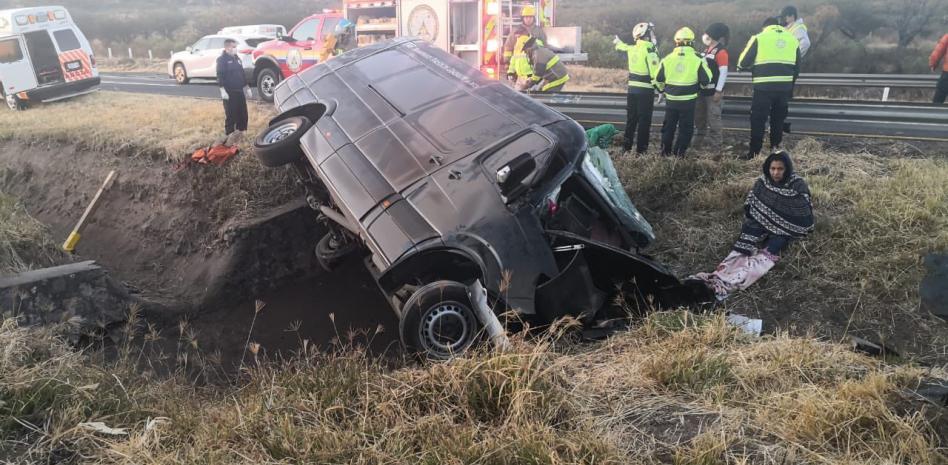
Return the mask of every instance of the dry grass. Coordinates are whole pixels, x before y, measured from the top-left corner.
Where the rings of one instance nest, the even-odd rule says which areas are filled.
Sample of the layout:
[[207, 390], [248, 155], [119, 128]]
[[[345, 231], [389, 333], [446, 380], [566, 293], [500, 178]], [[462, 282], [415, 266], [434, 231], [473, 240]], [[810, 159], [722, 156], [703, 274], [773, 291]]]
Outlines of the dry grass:
[[[798, 170], [811, 186], [818, 228], [810, 238], [791, 247], [777, 268], [749, 292], [738, 294], [729, 301], [730, 310], [764, 318], [800, 335], [813, 328], [818, 335], [841, 338], [848, 332], [892, 343], [904, 353], [942, 363], [948, 346], [948, 329], [943, 322], [919, 311], [918, 286], [925, 272], [922, 260], [927, 253], [948, 252], [948, 161], [942, 153], [911, 157], [837, 152], [812, 139], [804, 139], [791, 148]], [[743, 199], [759, 172], [761, 160], [741, 162], [730, 156], [696, 152], [686, 161], [656, 157], [618, 157], [617, 164], [632, 197], [656, 229], [658, 240], [651, 252], [674, 266], [681, 275], [712, 269], [727, 253], [740, 229]]]
[[[683, 314], [656, 314], [637, 330], [619, 335], [598, 346], [561, 351], [556, 340], [515, 341], [515, 349], [505, 354], [481, 353], [440, 364], [391, 366], [353, 347], [328, 356], [309, 347], [288, 360], [271, 362], [255, 359], [237, 383], [198, 388], [186, 375], [213, 373], [213, 362], [201, 356], [192, 335], [183, 327], [176, 355], [170, 360], [175, 374], [156, 379], [149, 368], [143, 377], [135, 368], [151, 342], [123, 343], [115, 360], [104, 363], [99, 355], [74, 353], [45, 331], [19, 329], [7, 321], [0, 329], [0, 419], [0, 458], [18, 456], [21, 460], [99, 463], [213, 463], [576, 464], [859, 463], [934, 464], [946, 459], [932, 427], [931, 412], [906, 393], [923, 375], [922, 370], [888, 366], [835, 345], [781, 335], [756, 342], [715, 318], [698, 318]], [[97, 421], [122, 432], [113, 435], [79, 425]], [[673, 370], [662, 369], [659, 359], [677, 367]]]
[[0, 191], [0, 275], [19, 272], [54, 264], [63, 259], [62, 254], [50, 238], [48, 228], [28, 214], [20, 203], [13, 198], [5, 195]]
[[138, 72], [161, 73], [167, 74], [168, 59], [157, 59], [137, 58], [133, 59], [127, 58], [102, 58], [97, 55], [97, 67], [100, 72]]
[[[0, 112], [0, 140], [13, 140], [26, 143], [46, 143], [75, 144], [90, 151], [113, 152], [131, 155], [148, 155], [156, 158], [177, 161], [189, 156], [196, 148], [207, 145], [223, 135], [223, 109], [220, 101], [158, 96], [151, 96], [109, 92], [99, 93], [30, 109], [23, 112]], [[248, 136], [242, 145], [243, 150], [249, 148], [252, 142], [251, 138], [265, 125], [272, 111], [272, 107], [251, 104]]]

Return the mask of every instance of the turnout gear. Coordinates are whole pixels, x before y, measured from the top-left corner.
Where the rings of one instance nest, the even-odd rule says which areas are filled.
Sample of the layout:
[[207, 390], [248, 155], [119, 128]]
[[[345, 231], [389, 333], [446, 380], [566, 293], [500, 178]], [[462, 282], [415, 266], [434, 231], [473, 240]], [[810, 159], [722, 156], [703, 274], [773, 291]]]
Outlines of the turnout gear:
[[510, 59], [507, 74], [509, 80], [515, 81], [519, 79], [532, 79], [533, 75], [533, 69], [530, 64], [529, 58], [527, 52], [524, 48], [526, 43], [530, 38], [529, 36], [521, 35], [517, 39], [513, 54]]
[[[508, 63], [508, 68], [514, 54], [518, 39], [521, 36], [535, 37], [538, 41], [538, 45], [545, 46], [547, 41], [547, 37], [542, 27], [535, 23], [531, 25], [521, 24], [512, 28], [504, 43], [503, 52], [504, 62]], [[528, 17], [535, 17], [537, 9], [531, 5], [526, 5], [521, 10], [521, 18]]]
[[536, 8], [532, 5], [526, 5], [528, 6], [524, 6], [521, 10], [521, 17], [530, 16], [535, 16], [536, 14]]
[[532, 38], [525, 43], [524, 50], [526, 51], [532, 65], [532, 73], [531, 82], [539, 84], [541, 92], [559, 92], [570, 78], [566, 66], [560, 62], [560, 57], [546, 47], [537, 46], [535, 38]]
[[[705, 60], [698, 55], [691, 46], [680, 46], [662, 60], [656, 80], [659, 88], [665, 92], [667, 101], [662, 133], [662, 152], [666, 155], [674, 154], [680, 156], [684, 156], [690, 144], [694, 131], [695, 104], [700, 88], [709, 85], [711, 73]], [[680, 31], [682, 40], [688, 36], [686, 32]], [[679, 134], [675, 142], [676, 129]], [[693, 31], [691, 35], [693, 41]]]

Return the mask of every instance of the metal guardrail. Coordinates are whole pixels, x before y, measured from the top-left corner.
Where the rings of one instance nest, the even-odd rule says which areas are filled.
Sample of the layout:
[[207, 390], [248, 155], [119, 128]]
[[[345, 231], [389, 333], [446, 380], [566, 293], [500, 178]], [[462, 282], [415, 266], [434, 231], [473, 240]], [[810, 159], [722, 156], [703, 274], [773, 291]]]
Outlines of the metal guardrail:
[[[863, 135], [948, 142], [948, 107], [943, 105], [916, 103], [898, 103], [804, 99], [794, 99], [790, 105], [791, 121], [804, 121], [810, 134], [830, 134]], [[532, 94], [535, 99], [585, 124], [610, 123], [623, 126], [625, 121], [627, 100], [626, 94], [610, 93], [561, 93], [557, 94]], [[752, 98], [748, 97], [725, 97], [723, 115], [732, 121], [745, 120], [750, 116]], [[663, 102], [655, 106], [656, 113], [663, 112], [665, 107]]]
[[[797, 85], [836, 87], [862, 87], [885, 88], [935, 88], [939, 75], [915, 74], [898, 75], [892, 74], [844, 74], [822, 73], [802, 73], [797, 80]], [[751, 75], [748, 71], [728, 74], [728, 82], [740, 84], [751, 84]]]

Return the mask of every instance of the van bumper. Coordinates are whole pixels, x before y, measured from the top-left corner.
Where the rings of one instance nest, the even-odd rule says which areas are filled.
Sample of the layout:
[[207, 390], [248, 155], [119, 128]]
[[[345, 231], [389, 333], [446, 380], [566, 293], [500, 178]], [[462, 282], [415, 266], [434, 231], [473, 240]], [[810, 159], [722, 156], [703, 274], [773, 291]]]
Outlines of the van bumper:
[[34, 102], [50, 102], [88, 93], [97, 89], [101, 82], [100, 76], [88, 79], [67, 83], [48, 86], [39, 88], [26, 92], [29, 101]]

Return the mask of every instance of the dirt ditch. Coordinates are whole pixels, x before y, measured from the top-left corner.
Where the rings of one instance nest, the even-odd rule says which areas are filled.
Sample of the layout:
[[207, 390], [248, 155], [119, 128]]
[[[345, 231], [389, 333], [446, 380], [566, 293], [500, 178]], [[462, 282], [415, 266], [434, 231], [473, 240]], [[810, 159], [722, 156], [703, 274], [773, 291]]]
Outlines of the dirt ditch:
[[[56, 242], [64, 240], [110, 170], [118, 170], [118, 178], [77, 245], [75, 260], [94, 260], [143, 299], [146, 317], [166, 328], [174, 328], [186, 319], [206, 348], [233, 355], [242, 351], [248, 336], [269, 351], [295, 349], [303, 339], [317, 345], [329, 345], [337, 339], [371, 341], [373, 347], [382, 351], [398, 338], [393, 315], [358, 260], [329, 275], [320, 271], [311, 250], [322, 229], [311, 212], [300, 199], [269, 199], [254, 208], [222, 204], [236, 201], [224, 192], [235, 184], [219, 168], [193, 165], [180, 170], [165, 162], [142, 157], [134, 158], [85, 151], [72, 147], [43, 147], [9, 143], [0, 145], [0, 190], [20, 199], [31, 215], [48, 225]], [[258, 300], [266, 305], [253, 320]], [[234, 163], [256, 163], [252, 160], [239, 160]]]

